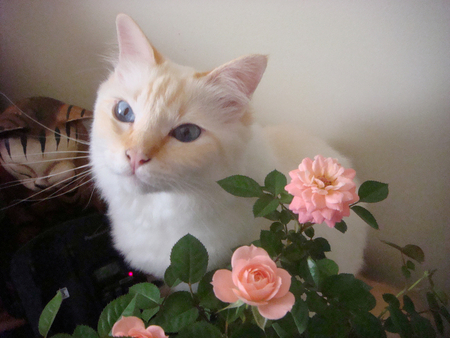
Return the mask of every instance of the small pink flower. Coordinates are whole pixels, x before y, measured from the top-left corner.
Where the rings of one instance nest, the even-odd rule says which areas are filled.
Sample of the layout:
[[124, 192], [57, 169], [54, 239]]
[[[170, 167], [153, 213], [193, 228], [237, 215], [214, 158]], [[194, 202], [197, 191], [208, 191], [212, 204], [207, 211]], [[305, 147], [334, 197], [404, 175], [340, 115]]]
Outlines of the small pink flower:
[[143, 321], [137, 317], [131, 316], [129, 317], [123, 317], [115, 323], [112, 329], [112, 335], [115, 337], [122, 337], [126, 336], [138, 338], [169, 338], [165, 334], [164, 330], [159, 326], [155, 325], [151, 325], [146, 329]]
[[215, 272], [213, 276], [212, 283], [214, 292], [217, 298], [224, 302], [231, 303], [241, 300], [245, 303], [253, 306], [257, 306], [259, 311], [262, 316], [268, 319], [278, 319], [283, 317], [292, 307], [295, 301], [295, 297], [289, 290], [291, 282], [291, 277], [287, 271], [277, 267], [275, 263], [264, 249], [252, 246], [242, 246], [235, 251], [232, 257], [232, 271], [222, 269]]
[[350, 215], [350, 210], [349, 205], [359, 200], [359, 198], [356, 192], [356, 184], [352, 181], [356, 174], [353, 169], [346, 169], [339, 164], [336, 159], [330, 158], [325, 158], [320, 155], [314, 156], [314, 161], [309, 158], [305, 158], [296, 170], [290, 171], [291, 182], [285, 187], [286, 191], [295, 196], [288, 208], [298, 215], [300, 223], [310, 222], [319, 224], [324, 222], [330, 227], [334, 227], [336, 222], [340, 222], [342, 218]]

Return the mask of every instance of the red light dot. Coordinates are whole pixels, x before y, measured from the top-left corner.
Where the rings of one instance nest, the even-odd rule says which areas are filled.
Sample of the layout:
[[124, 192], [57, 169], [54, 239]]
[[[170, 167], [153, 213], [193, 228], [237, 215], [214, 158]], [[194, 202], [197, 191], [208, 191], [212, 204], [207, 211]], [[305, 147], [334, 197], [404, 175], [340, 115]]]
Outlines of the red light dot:
[[129, 271], [128, 274], [130, 277], [133, 276], [133, 272], [131, 271]]

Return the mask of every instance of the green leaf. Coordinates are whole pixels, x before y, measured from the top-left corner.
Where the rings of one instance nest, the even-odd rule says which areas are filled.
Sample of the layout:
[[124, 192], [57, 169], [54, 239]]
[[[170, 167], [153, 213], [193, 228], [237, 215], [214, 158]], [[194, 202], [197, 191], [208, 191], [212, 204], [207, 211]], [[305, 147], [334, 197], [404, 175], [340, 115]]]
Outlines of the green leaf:
[[212, 278], [216, 270], [214, 270], [207, 273], [201, 280], [198, 285], [197, 295], [200, 301], [200, 305], [208, 309], [216, 310], [224, 306], [224, 305], [215, 295], [213, 291], [213, 285], [211, 284]]
[[197, 322], [192, 325], [183, 329], [176, 338], [193, 338], [191, 337], [200, 338], [221, 338], [222, 334], [219, 329], [215, 326], [209, 323], [205, 322]]
[[82, 325], [78, 325], [74, 331], [72, 337], [75, 338], [100, 338], [95, 330], [88, 326]]
[[312, 312], [321, 313], [325, 311], [327, 307], [327, 301], [316, 293], [317, 292], [311, 291], [306, 291], [307, 299], [306, 297], [306, 302], [310, 311]]
[[[232, 333], [231, 338], [245, 338], [249, 337], [254, 338], [265, 338], [266, 336], [264, 332], [257, 326], [251, 323], [247, 322], [240, 324]], [[289, 336], [289, 338], [292, 338], [292, 336]], [[192, 336], [190, 337], [194, 337], [196, 336]]]
[[275, 210], [263, 216], [265, 218], [271, 221], [278, 221], [280, 218], [280, 212], [277, 210]]
[[402, 252], [407, 256], [415, 260], [420, 263], [423, 263], [425, 259], [425, 256], [423, 251], [420, 247], [416, 245], [408, 244], [402, 248]]
[[382, 296], [385, 302], [389, 304], [391, 307], [400, 308], [400, 303], [396, 296], [392, 294], [388, 293], [386, 293], [382, 295]]
[[267, 321], [267, 319], [260, 314], [258, 309], [256, 306], [252, 306], [251, 308], [253, 316], [254, 319], [256, 324], [264, 331]]
[[416, 313], [415, 307], [413, 302], [409, 296], [405, 295], [403, 297], [403, 310], [410, 314], [412, 314]]
[[245, 308], [244, 303], [240, 300], [238, 300], [238, 301], [232, 304], [231, 304], [224, 309], [226, 314], [226, 320], [228, 323], [232, 323], [243, 315]]
[[308, 307], [306, 302], [301, 299], [297, 299], [291, 311], [292, 315], [298, 331], [301, 334], [306, 331], [309, 319], [309, 312]]
[[320, 251], [326, 252], [330, 252], [331, 250], [330, 244], [329, 243], [326, 239], [322, 237], [317, 237], [319, 238], [314, 239], [314, 241], [313, 241], [316, 247], [320, 249]]
[[136, 303], [137, 307], [141, 309], [157, 307], [160, 302], [160, 292], [157, 286], [151, 283], [140, 283], [136, 284], [129, 288], [129, 293], [133, 295], [137, 295], [136, 299]]
[[402, 252], [402, 248], [396, 244], [383, 240], [380, 241], [400, 251], [401, 252]]
[[196, 307], [194, 306], [191, 293], [182, 291], [184, 292], [176, 292], [168, 296], [163, 306], [157, 316], [152, 319], [151, 324], [160, 325], [166, 333], [171, 332], [177, 332], [186, 327], [192, 324], [197, 320], [199, 313]]
[[39, 319], [38, 328], [39, 332], [42, 336], [47, 337], [48, 333], [59, 310], [62, 303], [62, 293], [58, 290], [55, 296], [49, 302], [45, 307], [41, 314]]
[[305, 288], [303, 285], [303, 283], [294, 276], [291, 277], [291, 282], [290, 293], [291, 291], [294, 295], [296, 299], [300, 299], [300, 298], [303, 294], [305, 292]]
[[277, 196], [285, 191], [285, 189], [284, 189], [287, 184], [287, 180], [284, 174], [276, 170], [274, 170], [267, 175], [264, 182], [265, 186], [264, 188], [268, 191], [276, 196]]
[[304, 232], [305, 236], [310, 237], [308, 238], [313, 238], [315, 234], [315, 231], [313, 227], [311, 227], [307, 228]]
[[283, 246], [282, 240], [284, 235], [282, 232], [274, 232], [266, 230], [262, 230], [260, 233], [260, 238], [262, 247], [266, 250], [271, 257], [274, 257], [281, 253]]
[[135, 295], [127, 294], [117, 298], [109, 303], [103, 310], [99, 318], [97, 330], [101, 338], [109, 335], [114, 324], [123, 316], [131, 316], [135, 314], [135, 304], [136, 300], [134, 296]]
[[265, 194], [257, 200], [256, 201], [253, 207], [253, 213], [255, 217], [262, 217], [274, 211], [278, 208], [279, 204], [278, 200], [273, 197], [273, 196], [266, 194]]
[[360, 199], [359, 202], [372, 203], [379, 202], [387, 198], [389, 192], [388, 188], [388, 184], [383, 183], [375, 181], [365, 181], [360, 187], [358, 191], [358, 195]]
[[370, 292], [370, 287], [362, 281], [354, 277], [353, 275], [342, 273], [338, 275], [331, 275], [325, 279], [322, 285], [322, 292], [324, 296], [333, 298], [343, 306], [352, 311], [370, 311], [375, 307], [376, 301], [374, 297]]
[[254, 180], [246, 176], [240, 175], [234, 175], [221, 180], [217, 182], [224, 190], [231, 194], [235, 196], [242, 197], [259, 197], [263, 193], [260, 185]]
[[281, 223], [282, 223], [286, 225], [292, 220], [296, 219], [295, 218], [292, 212], [288, 210], [283, 209], [280, 213], [280, 219]]
[[415, 265], [412, 261], [408, 260], [406, 263], [406, 267], [410, 270], [414, 271], [415, 269]]
[[166, 270], [164, 276], [164, 282], [170, 287], [174, 287], [178, 285], [182, 282], [178, 277], [178, 276], [172, 266], [170, 265]]
[[411, 273], [409, 269], [408, 269], [406, 265], [405, 265], [401, 267], [401, 270], [404, 277], [408, 279], [411, 277]]
[[321, 282], [322, 280], [321, 276], [320, 271], [315, 261], [310, 257], [307, 258], [307, 262], [309, 269], [309, 271], [317, 288], [320, 288]]
[[401, 338], [408, 338], [413, 336], [412, 329], [411, 325], [407, 317], [399, 308], [395, 306], [389, 305], [388, 308], [392, 322], [398, 331], [398, 334], [399, 332]]
[[275, 222], [271, 224], [270, 229], [271, 232], [282, 232], [284, 231], [284, 227], [283, 223], [279, 222]]
[[450, 314], [446, 307], [445, 306], [441, 306], [440, 310], [440, 314], [446, 319], [449, 324], [450, 322]]
[[351, 322], [352, 326], [355, 330], [359, 337], [370, 338], [385, 338], [386, 334], [382, 326], [380, 321], [375, 316], [370, 313], [366, 312], [357, 312], [353, 318], [351, 318]]
[[427, 292], [426, 296], [428, 304], [431, 310], [435, 311], [439, 311], [439, 305], [436, 298], [435, 294], [432, 292]]
[[341, 222], [335, 224], [334, 228], [342, 233], [345, 233], [347, 230], [347, 225], [344, 220], [339, 221]]
[[434, 291], [436, 296], [442, 304], [446, 305], [447, 307], [448, 303], [448, 296], [445, 292], [441, 290], [437, 290], [435, 289]]
[[142, 312], [142, 319], [146, 322], [148, 322], [154, 315], [158, 313], [159, 309], [159, 307], [153, 307], [155, 308], [145, 309]]
[[376, 221], [373, 215], [366, 209], [360, 206], [354, 206], [350, 208], [363, 220], [370, 226], [375, 229], [379, 229], [378, 223]]
[[430, 321], [427, 319], [421, 316], [417, 313], [413, 313], [415, 314], [412, 314], [410, 320], [411, 326], [414, 332], [416, 337], [421, 337], [432, 338], [436, 337], [436, 333]]
[[[298, 335], [298, 329], [296, 324], [294, 320], [292, 312], [288, 312], [285, 316], [278, 320], [272, 322], [272, 327], [276, 333], [280, 338], [290, 338], [297, 337]], [[253, 336], [236, 336], [236, 338], [244, 338], [251, 337], [253, 338]], [[264, 332], [262, 331], [258, 328], [259, 332]], [[266, 335], [262, 336], [266, 338]]]
[[280, 203], [285, 204], [290, 204], [292, 201], [294, 197], [294, 196], [286, 192], [282, 192], [280, 195], [279, 199]]
[[443, 334], [444, 330], [443, 322], [442, 318], [438, 312], [436, 312], [432, 311], [432, 314], [437, 331], [441, 334]]
[[72, 338], [72, 335], [65, 333], [60, 333], [56, 334], [50, 337], [53, 338]]
[[323, 277], [329, 277], [327, 276], [337, 275], [339, 271], [339, 267], [338, 267], [337, 263], [330, 259], [325, 258], [320, 260], [316, 261], [316, 263]]
[[208, 263], [208, 254], [206, 249], [202, 243], [192, 235], [187, 234], [176, 243], [172, 249], [170, 258], [171, 260], [172, 273], [177, 276], [182, 282], [193, 284], [198, 282], [206, 272]]

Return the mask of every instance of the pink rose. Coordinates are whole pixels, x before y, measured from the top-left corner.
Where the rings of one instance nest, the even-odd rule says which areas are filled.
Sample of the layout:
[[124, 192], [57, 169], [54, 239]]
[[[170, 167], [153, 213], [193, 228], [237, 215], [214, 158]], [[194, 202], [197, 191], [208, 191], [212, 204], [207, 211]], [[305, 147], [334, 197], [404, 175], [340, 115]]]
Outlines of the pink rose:
[[278, 319], [283, 317], [292, 307], [295, 301], [295, 297], [289, 290], [291, 282], [291, 277], [287, 271], [277, 267], [275, 263], [264, 249], [252, 246], [242, 246], [235, 251], [232, 257], [232, 271], [222, 269], [215, 272], [213, 276], [212, 283], [214, 292], [217, 298], [224, 302], [231, 303], [241, 300], [245, 303], [253, 306], [257, 306], [260, 314], [267, 319]]
[[112, 335], [115, 337], [119, 337], [128, 336], [138, 338], [169, 338], [165, 334], [164, 330], [159, 326], [155, 325], [151, 325], [147, 328], [145, 328], [144, 322], [137, 317], [131, 316], [129, 317], [123, 317], [118, 321], [114, 325], [112, 329]]
[[346, 169], [339, 164], [336, 159], [330, 158], [325, 158], [320, 155], [316, 155], [313, 162], [310, 158], [305, 158], [296, 170], [290, 171], [291, 182], [285, 187], [286, 191], [295, 196], [288, 208], [298, 215], [300, 223], [310, 222], [319, 224], [325, 222], [330, 227], [334, 227], [336, 222], [340, 222], [342, 218], [350, 215], [350, 204], [356, 202], [359, 198], [356, 192], [356, 185], [353, 181], [355, 174], [354, 169]]

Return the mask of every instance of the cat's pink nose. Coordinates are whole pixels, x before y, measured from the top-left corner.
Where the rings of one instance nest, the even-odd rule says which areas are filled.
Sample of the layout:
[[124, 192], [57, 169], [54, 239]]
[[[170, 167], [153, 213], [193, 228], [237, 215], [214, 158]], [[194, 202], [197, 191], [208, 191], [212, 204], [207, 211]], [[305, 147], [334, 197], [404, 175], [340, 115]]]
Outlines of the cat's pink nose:
[[137, 151], [133, 149], [129, 149], [124, 152], [126, 156], [129, 161], [133, 173], [142, 165], [150, 161], [151, 159], [141, 151]]

